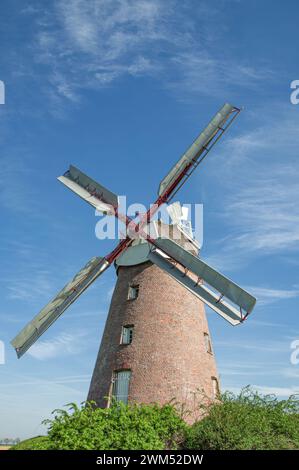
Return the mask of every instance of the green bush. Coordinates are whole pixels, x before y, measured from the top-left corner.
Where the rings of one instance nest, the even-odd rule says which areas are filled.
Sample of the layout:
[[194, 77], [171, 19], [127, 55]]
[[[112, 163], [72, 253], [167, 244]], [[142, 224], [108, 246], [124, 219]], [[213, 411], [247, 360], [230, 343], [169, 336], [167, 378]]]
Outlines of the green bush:
[[47, 447], [51, 449], [95, 449], [99, 450], [136, 449], [150, 450], [155, 449], [176, 448], [183, 439], [186, 425], [177, 413], [172, 405], [166, 405], [162, 407], [155, 405], [125, 405], [121, 403], [113, 404], [109, 409], [95, 408], [92, 403], [86, 403], [80, 407], [71, 402], [68, 411], [62, 410], [55, 410], [54, 420], [44, 422], [49, 425]]
[[280, 449], [299, 449], [299, 397], [293, 396], [286, 400], [280, 401], [273, 395], [263, 396], [247, 387], [237, 396], [231, 393], [226, 393], [220, 397], [219, 402], [211, 406], [208, 411], [206, 417], [196, 423], [187, 430], [187, 435], [184, 447], [188, 449], [219, 450], [240, 450], [251, 449], [255, 450]]
[[11, 447], [10, 450], [44, 450], [48, 448], [48, 437], [44, 436], [37, 436], [37, 437], [25, 440]]
[[95, 408], [92, 403], [86, 403], [79, 407], [75, 404], [68, 404], [68, 410], [54, 410], [54, 419], [45, 421], [49, 426], [48, 435], [26, 440], [12, 448], [18, 450], [67, 449], [127, 450], [152, 450], [175, 449], [179, 448], [208, 450], [283, 449], [299, 449], [299, 400], [295, 395], [281, 402], [273, 395], [263, 396], [247, 387], [237, 396], [231, 393], [224, 393], [215, 404], [201, 408], [205, 417], [191, 426], [186, 425], [177, 412], [174, 406], [170, 404], [161, 407], [157, 405], [127, 405], [114, 403], [109, 409]]

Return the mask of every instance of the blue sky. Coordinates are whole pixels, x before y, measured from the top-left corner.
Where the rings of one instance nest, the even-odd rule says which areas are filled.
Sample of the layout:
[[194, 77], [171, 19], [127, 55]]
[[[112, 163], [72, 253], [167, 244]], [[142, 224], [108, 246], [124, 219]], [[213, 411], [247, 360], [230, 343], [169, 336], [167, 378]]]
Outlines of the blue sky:
[[96, 240], [94, 229], [98, 219], [90, 207], [63, 187], [56, 179], [72, 163], [113, 191], [128, 197], [128, 202], [152, 203], [160, 180], [222, 104], [227, 101], [244, 108], [237, 121], [180, 193], [179, 198], [183, 203], [204, 203], [204, 244], [201, 257], [259, 297], [257, 306], [245, 325], [233, 328], [211, 311], [207, 313], [223, 389], [238, 390], [249, 383], [262, 392], [275, 392], [282, 398], [299, 389], [299, 367], [290, 363], [291, 342], [299, 338], [298, 304], [299, 292], [299, 184], [299, 107], [290, 103], [290, 82], [299, 78], [297, 20], [299, 12], [298, 2], [247, 1], [105, 0], [33, 1], [3, 0], [1, 5], [0, 78], [6, 84], [6, 104], [0, 106], [0, 145], [1, 277], [0, 338], [6, 345], [6, 363], [0, 366], [0, 438], [31, 436], [43, 432], [40, 422], [54, 409], [72, 401], [82, 402], [86, 396], [115, 279], [112, 268], [78, 300], [23, 359], [18, 360], [8, 342], [93, 255], [106, 255], [116, 242]]

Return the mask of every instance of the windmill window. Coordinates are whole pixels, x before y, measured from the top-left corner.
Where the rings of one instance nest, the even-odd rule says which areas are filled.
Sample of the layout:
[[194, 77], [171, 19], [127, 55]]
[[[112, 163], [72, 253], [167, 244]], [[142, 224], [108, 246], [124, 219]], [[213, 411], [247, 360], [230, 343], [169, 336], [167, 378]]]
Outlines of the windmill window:
[[218, 381], [216, 377], [212, 377], [212, 398], [215, 399], [218, 397], [220, 392], [219, 387]]
[[133, 325], [129, 325], [127, 326], [123, 326], [122, 331], [121, 340], [121, 344], [131, 344], [133, 339], [133, 330], [134, 326]]
[[204, 338], [206, 351], [211, 354], [212, 354], [212, 347], [209, 334], [208, 333], [204, 333]]
[[129, 385], [130, 382], [131, 372], [130, 370], [122, 370], [120, 371], [115, 371], [113, 375], [113, 378], [112, 395], [117, 402], [122, 402], [126, 405], [128, 403]]
[[131, 285], [133, 286], [129, 286], [128, 296], [128, 300], [134, 300], [138, 298], [139, 292], [139, 285]]

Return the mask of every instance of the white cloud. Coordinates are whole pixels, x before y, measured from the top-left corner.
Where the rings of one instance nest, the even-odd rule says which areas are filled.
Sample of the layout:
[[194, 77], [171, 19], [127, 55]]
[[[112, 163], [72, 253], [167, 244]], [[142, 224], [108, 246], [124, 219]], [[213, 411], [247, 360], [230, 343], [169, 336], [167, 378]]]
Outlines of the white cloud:
[[267, 252], [280, 251], [291, 248], [299, 248], [299, 209], [297, 201], [299, 200], [299, 188], [298, 184], [299, 172], [299, 164], [294, 162], [292, 165], [276, 165], [271, 168], [271, 174], [266, 175], [265, 168], [260, 168], [260, 174], [254, 179], [252, 174], [252, 184], [243, 188], [238, 192], [238, 196], [232, 196], [230, 202], [226, 208], [226, 216], [232, 220], [233, 225], [239, 229], [240, 233], [234, 240], [240, 247], [250, 251], [262, 250]]
[[160, 16], [164, 16], [166, 13], [163, 3], [157, 0], [142, 0], [138, 2], [127, 0], [106, 1], [100, 0], [95, 0], [88, 2], [81, 0], [72, 0], [67, 3], [61, 1], [57, 2], [57, 7], [63, 23], [64, 28], [72, 43], [86, 53], [93, 54], [102, 53], [105, 59], [113, 59], [121, 55], [144, 40], [160, 38], [161, 34], [155, 27]]
[[[46, 418], [52, 419], [53, 415], [51, 414], [54, 409], [62, 408], [65, 404], [74, 401], [79, 403], [86, 399], [90, 375], [86, 375], [55, 377], [51, 377], [47, 380], [42, 379], [42, 371], [37, 372], [35, 367], [35, 376], [31, 375], [27, 369], [23, 376], [21, 370], [14, 374], [6, 369], [1, 371], [0, 393], [1, 409], [0, 432], [0, 437], [14, 437], [27, 438], [46, 433], [46, 428], [41, 425], [41, 421]], [[22, 398], [20, 401], [20, 389]]]
[[226, 32], [224, 27], [219, 27], [225, 20], [225, 12], [220, 4], [213, 8], [208, 3], [203, 1], [193, 6], [184, 6], [176, 0], [91, 0], [87, 2], [83, 0], [71, 0], [67, 2], [58, 0], [35, 20], [37, 29], [32, 49], [35, 53], [35, 60], [47, 68], [47, 95], [52, 100], [57, 114], [62, 101], [66, 100], [77, 103], [80, 98], [80, 91], [86, 88], [101, 88], [109, 85], [122, 76], [153, 76], [164, 86], [183, 96], [195, 93], [217, 95], [225, 89], [233, 90], [241, 86], [251, 87], [258, 83], [263, 83], [271, 74], [267, 68], [260, 66], [256, 68], [229, 55], [229, 49], [223, 55], [223, 47]]
[[231, 368], [227, 368], [225, 365], [224, 367], [220, 368], [221, 376], [224, 376], [229, 378], [230, 380], [235, 376], [245, 377], [246, 379], [244, 380], [249, 380], [249, 378], [260, 376], [271, 376], [271, 377], [275, 376], [274, 372], [268, 367], [267, 368], [262, 370], [256, 369], [248, 370], [248, 368], [243, 368], [245, 369], [241, 370], [236, 369], [233, 365]]
[[287, 323], [281, 323], [269, 321], [259, 320], [253, 320], [251, 318], [249, 323], [247, 323], [247, 326], [254, 326], [262, 327], [279, 328], [290, 328], [290, 325]]
[[242, 350], [242, 349], [262, 352], [267, 353], [265, 352], [274, 353], [284, 353], [288, 352], [290, 348], [289, 341], [264, 340], [263, 342], [259, 341], [251, 340], [244, 341], [236, 340], [238, 341], [230, 340], [222, 340], [218, 341], [215, 341], [215, 345], [236, 350]]
[[181, 93], [184, 88], [193, 94], [198, 93], [204, 95], [210, 95], [222, 97], [225, 91], [232, 88], [236, 89], [244, 87], [248, 89], [255, 87], [262, 81], [270, 78], [273, 74], [270, 70], [264, 69], [259, 70], [247, 65], [237, 63], [232, 57], [224, 56], [209, 48], [203, 47], [198, 49], [180, 52], [172, 58], [172, 63], [179, 74], [177, 74], [178, 79], [170, 84], [170, 88], [176, 88]]
[[295, 366], [288, 368], [284, 369], [283, 373], [284, 377], [290, 378], [294, 378], [298, 380], [299, 378], [299, 367], [296, 367]]
[[[282, 398], [297, 394], [299, 393], [299, 387], [281, 387], [262, 385], [253, 385], [252, 384], [251, 389], [256, 391], [264, 395], [275, 395]], [[234, 386], [226, 386], [225, 389], [226, 390], [230, 391], [235, 394], [239, 394], [241, 390], [244, 387]]]
[[268, 305], [278, 301], [296, 298], [299, 297], [299, 289], [293, 289], [285, 290], [279, 289], [267, 288], [252, 286], [248, 286], [246, 289], [258, 298], [258, 306]]
[[7, 284], [8, 298], [14, 300], [23, 300], [27, 301], [34, 300], [42, 296], [49, 296], [52, 291], [53, 283], [51, 274], [48, 270], [39, 268], [38, 270], [32, 266], [32, 271], [21, 275], [17, 275], [13, 276], [13, 274], [11, 279], [7, 278], [6, 280]]
[[136, 2], [129, 0], [114, 0], [110, 1], [94, 0], [87, 2], [83, 0], [71, 0], [67, 3], [59, 0], [55, 2], [49, 21], [39, 26], [37, 37], [36, 57], [39, 62], [49, 67], [49, 81], [57, 98], [62, 97], [74, 102], [78, 101], [78, 94], [80, 89], [93, 87], [94, 88], [106, 86], [119, 77], [125, 74], [134, 75], [149, 74], [157, 68], [149, 52], [152, 45], [161, 40], [169, 40], [163, 31], [163, 22], [169, 14], [169, 10], [163, 2], [156, 0], [143, 0]]
[[[261, 249], [269, 251], [283, 250], [295, 246], [299, 247], [299, 208], [297, 202], [299, 198], [299, 164], [297, 156], [297, 151], [299, 143], [297, 121], [296, 117], [292, 114], [284, 116], [280, 109], [279, 114], [269, 119], [268, 123], [258, 128], [253, 132], [230, 141], [231, 152], [238, 151], [239, 164], [250, 161], [250, 166], [246, 166], [246, 177], [243, 173], [242, 182], [243, 186], [235, 195], [231, 197], [227, 209], [226, 216], [235, 222], [237, 228], [246, 227], [244, 232], [238, 238], [239, 244], [250, 250], [257, 250]], [[244, 175], [248, 183], [245, 184]]]
[[[64, 271], [69, 271], [69, 265], [58, 268], [51, 259], [51, 255], [41, 247], [35, 246], [25, 241], [4, 240], [5, 251], [10, 254], [10, 258], [15, 262], [10, 262], [6, 268], [5, 276], [2, 272], [0, 280], [5, 287], [5, 294], [8, 299], [16, 301], [22, 301], [22, 307], [24, 307], [24, 302], [35, 304], [41, 308], [40, 301], [50, 300], [65, 283]], [[62, 277], [62, 280], [60, 286], [59, 282]]]
[[3, 151], [1, 158], [0, 189], [0, 205], [6, 209], [26, 213], [32, 213], [35, 209], [36, 204], [34, 203], [33, 192], [25, 183], [26, 177], [32, 173], [25, 161], [26, 153], [26, 149], [23, 149], [23, 158], [19, 159], [19, 151], [14, 149], [14, 151], [7, 154]]
[[299, 394], [299, 387], [284, 387], [268, 386], [260, 385], [262, 386], [256, 385], [252, 385], [252, 388], [263, 394], [268, 395], [274, 394], [278, 396], [279, 397], [288, 397], [291, 395]]
[[51, 383], [52, 385], [56, 384], [60, 385], [69, 384], [86, 383], [90, 383], [91, 376], [86, 374], [86, 375], [65, 376], [61, 377], [54, 377], [47, 381], [45, 380], [35, 379], [29, 378], [29, 380], [6, 382], [1, 384], [0, 387], [2, 390], [8, 387], [15, 387], [13, 388], [28, 386], [35, 386], [46, 385]]
[[62, 357], [65, 355], [69, 355], [78, 354], [82, 350], [83, 346], [84, 338], [87, 334], [84, 332], [80, 332], [75, 334], [71, 333], [62, 333], [55, 338], [54, 339], [42, 341], [40, 340], [36, 343], [28, 350], [28, 354], [36, 359], [40, 360], [44, 360], [51, 359], [57, 357]]
[[[298, 118], [294, 111], [286, 108], [280, 103], [279, 107], [271, 106], [271, 116], [268, 110], [258, 110], [248, 115], [249, 120], [247, 127], [252, 129], [225, 141], [220, 149], [217, 168], [211, 170], [214, 182], [225, 196], [220, 200], [221, 208], [217, 215], [229, 230], [228, 235], [217, 243], [217, 253], [212, 253], [206, 258], [218, 268], [234, 269], [255, 256], [293, 253], [299, 251], [299, 184], [299, 161], [297, 157], [297, 150], [299, 145]], [[286, 291], [286, 295], [293, 295]]]

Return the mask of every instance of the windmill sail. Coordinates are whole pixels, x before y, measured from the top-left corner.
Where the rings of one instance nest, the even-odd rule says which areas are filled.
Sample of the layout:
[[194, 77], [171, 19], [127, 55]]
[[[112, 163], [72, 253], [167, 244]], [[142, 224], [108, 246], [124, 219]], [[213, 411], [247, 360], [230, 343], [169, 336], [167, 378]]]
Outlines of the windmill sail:
[[236, 108], [230, 104], [226, 103], [218, 112], [203, 131], [199, 135], [188, 149], [170, 171], [165, 178], [161, 181], [158, 192], [159, 196], [165, 193], [178, 176], [192, 161], [196, 162], [197, 160], [217, 133], [223, 126], [231, 114]]
[[11, 342], [12, 346], [14, 347], [19, 358], [34, 344], [37, 340], [58, 318], [83, 292], [86, 288], [110, 266], [109, 262], [105, 258], [95, 257], [90, 260], [61, 291], [57, 295], [54, 299], [47, 304], [21, 331]]
[[181, 270], [177, 268], [168, 260], [156, 251], [152, 249], [147, 258], [167, 273], [196, 296], [217, 313], [234, 326], [240, 323], [243, 318], [239, 310], [224, 301], [219, 302], [219, 297], [205, 285], [196, 284], [194, 280], [189, 276], [184, 274]]
[[210, 266], [187, 251], [170, 239], [161, 239], [156, 240], [156, 245], [181, 264], [186, 268], [199, 277], [217, 291], [223, 296], [230, 300], [248, 313], [251, 312], [257, 300], [253, 296]]
[[[141, 248], [143, 259], [148, 259], [155, 263], [163, 269], [232, 324], [236, 324], [243, 320], [242, 309], [249, 313], [255, 304], [255, 300], [252, 296], [209, 266], [175, 243], [168, 239], [157, 239], [158, 248], [153, 240], [147, 249]], [[18, 357], [22, 356], [95, 279], [103, 273], [115, 260], [120, 259], [120, 265], [130, 265], [132, 260], [130, 251], [123, 256], [125, 250], [129, 249], [133, 241], [128, 238], [121, 240], [115, 249], [104, 258], [93, 258], [87, 264], [58, 294], [55, 298], [44, 307], [23, 329], [14, 339], [11, 343], [16, 350]], [[239, 110], [229, 104], [225, 104], [162, 181], [159, 188], [159, 196], [154, 206], [143, 216], [141, 221], [149, 222], [154, 214], [162, 204], [168, 201], [174, 190], [178, 191], [185, 176], [189, 177], [189, 168], [194, 169], [230, 124]], [[70, 166], [68, 171], [57, 179], [98, 210], [108, 214], [115, 215], [121, 220], [129, 220], [118, 213], [118, 196], [101, 185], [73, 166]], [[181, 222], [186, 219], [183, 209], [177, 204], [169, 210], [179, 228], [194, 245], [192, 233], [188, 235]], [[194, 283], [192, 276], [173, 265], [173, 260], [205, 281], [212, 289], [199, 283]], [[238, 306], [239, 310], [221, 298], [225, 297]], [[140, 221], [135, 228], [139, 226]], [[213, 289], [217, 290], [216, 294]]]
[[107, 189], [83, 173], [75, 167], [71, 165], [68, 171], [62, 176], [58, 177], [58, 180], [98, 210], [105, 213], [113, 215], [114, 213], [114, 209], [118, 204], [118, 196]]
[[[155, 240], [155, 245], [151, 250], [147, 258], [173, 277], [220, 315], [232, 324], [235, 325], [241, 322], [244, 318], [243, 309], [247, 314], [251, 312], [257, 300], [249, 293], [186, 250], [172, 240], [159, 238]], [[184, 272], [173, 264], [171, 260], [174, 260], [187, 270]], [[194, 274], [198, 279], [197, 283], [194, 280]], [[165, 258], [166, 253], [170, 259]]]

